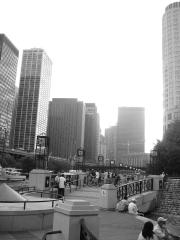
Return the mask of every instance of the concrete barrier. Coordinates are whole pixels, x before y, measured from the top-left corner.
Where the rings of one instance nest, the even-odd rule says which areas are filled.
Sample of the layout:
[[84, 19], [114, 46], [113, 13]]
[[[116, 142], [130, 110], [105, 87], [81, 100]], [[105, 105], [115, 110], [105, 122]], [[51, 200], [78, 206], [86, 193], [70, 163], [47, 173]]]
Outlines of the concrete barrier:
[[0, 231], [7, 231], [11, 232], [24, 231], [37, 230], [41, 230], [45, 229], [52, 228], [54, 209], [46, 209], [48, 210], [42, 209], [44, 210], [40, 210], [12, 211], [0, 211]]
[[59, 203], [59, 205], [55, 207], [54, 217], [53, 222], [53, 231], [61, 230], [63, 234], [64, 239], [67, 240], [79, 240], [80, 238], [80, 223], [81, 219], [84, 219], [87, 227], [92, 234], [98, 239], [99, 235], [99, 210], [88, 202], [83, 200], [67, 200], [63, 203]]
[[112, 184], [105, 184], [101, 187], [100, 194], [100, 206], [102, 209], [113, 210], [116, 208], [117, 200], [117, 188]]

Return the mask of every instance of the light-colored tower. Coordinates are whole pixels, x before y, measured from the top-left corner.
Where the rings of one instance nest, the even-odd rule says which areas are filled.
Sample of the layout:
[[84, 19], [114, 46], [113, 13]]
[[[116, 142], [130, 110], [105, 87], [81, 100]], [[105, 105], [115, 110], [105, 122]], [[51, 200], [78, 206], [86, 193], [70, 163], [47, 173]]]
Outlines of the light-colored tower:
[[180, 120], [180, 2], [174, 2], [166, 7], [165, 12], [163, 16], [163, 27], [162, 31], [163, 35], [162, 43], [163, 47], [163, 107], [164, 111], [163, 122], [163, 127], [164, 133], [167, 129], [169, 124], [176, 120]]
[[18, 60], [19, 52], [15, 46], [12, 43], [4, 34], [0, 34], [0, 128], [1, 136], [5, 134], [6, 140], [6, 144], [8, 147], [9, 143], [9, 139], [11, 124], [12, 111], [15, 97], [15, 85], [17, 69]]
[[30, 152], [34, 152], [36, 140], [37, 135], [44, 133], [46, 134], [47, 127], [48, 107], [50, 95], [51, 72], [52, 68], [52, 63], [50, 59], [43, 49], [31, 49], [29, 50], [23, 50], [23, 57], [21, 71], [19, 91], [17, 112], [16, 115], [16, 120], [14, 140], [14, 148], [18, 148], [23, 149]]
[[85, 110], [84, 103], [77, 100], [73, 98], [53, 98], [49, 105], [48, 129], [48, 135], [50, 144], [49, 145], [49, 151], [52, 156], [60, 157], [67, 159], [72, 159], [76, 154], [78, 148], [83, 148], [84, 144], [84, 132]]

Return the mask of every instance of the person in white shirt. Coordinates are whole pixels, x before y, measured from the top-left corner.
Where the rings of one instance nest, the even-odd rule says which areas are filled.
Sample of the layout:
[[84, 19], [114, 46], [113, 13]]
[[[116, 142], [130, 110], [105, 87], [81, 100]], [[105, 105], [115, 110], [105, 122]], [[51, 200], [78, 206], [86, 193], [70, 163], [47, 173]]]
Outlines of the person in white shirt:
[[138, 209], [136, 203], [136, 199], [134, 198], [132, 198], [131, 201], [128, 206], [128, 210], [129, 214], [138, 215], [139, 215], [143, 216], [144, 214], [138, 211]]
[[59, 171], [58, 174], [55, 179], [55, 180], [58, 184], [58, 197], [62, 197], [62, 201], [64, 202], [64, 199], [65, 185], [66, 180], [63, 173], [62, 176]]

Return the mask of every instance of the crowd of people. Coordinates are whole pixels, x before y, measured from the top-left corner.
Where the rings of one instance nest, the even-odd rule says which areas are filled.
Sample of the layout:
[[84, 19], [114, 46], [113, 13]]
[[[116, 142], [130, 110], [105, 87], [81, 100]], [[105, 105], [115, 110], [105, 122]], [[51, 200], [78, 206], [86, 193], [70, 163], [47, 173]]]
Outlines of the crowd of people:
[[[166, 224], [167, 219], [163, 218], [164, 217], [159, 217], [157, 220], [157, 224], [153, 225], [154, 224], [150, 221], [145, 222], [145, 223], [142, 230], [139, 235], [137, 240], [172, 240], [173, 238], [171, 234], [168, 231]], [[138, 210], [136, 203], [137, 202], [135, 198], [128, 200], [126, 196], [123, 199], [117, 203], [116, 210], [120, 212], [127, 212], [132, 215], [135, 215], [144, 216], [144, 214]]]
[[138, 180], [139, 176], [135, 174], [129, 175], [131, 174], [123, 174], [119, 171], [99, 171], [95, 170], [91, 169], [93, 170], [88, 171], [87, 176], [87, 181], [88, 185], [100, 186], [106, 183], [111, 183], [115, 185], [116, 186], [118, 185], [127, 183], [131, 181]]

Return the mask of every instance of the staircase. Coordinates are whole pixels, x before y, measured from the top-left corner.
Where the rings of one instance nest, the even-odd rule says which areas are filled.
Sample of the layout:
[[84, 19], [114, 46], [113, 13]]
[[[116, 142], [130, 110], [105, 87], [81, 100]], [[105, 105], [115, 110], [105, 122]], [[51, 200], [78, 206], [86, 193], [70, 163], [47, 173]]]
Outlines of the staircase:
[[165, 182], [164, 189], [159, 192], [158, 200], [158, 204], [156, 209], [154, 213], [152, 213], [158, 216], [163, 216], [167, 218], [173, 225], [179, 225], [180, 227], [180, 178], [168, 178], [168, 180], [169, 181]]

